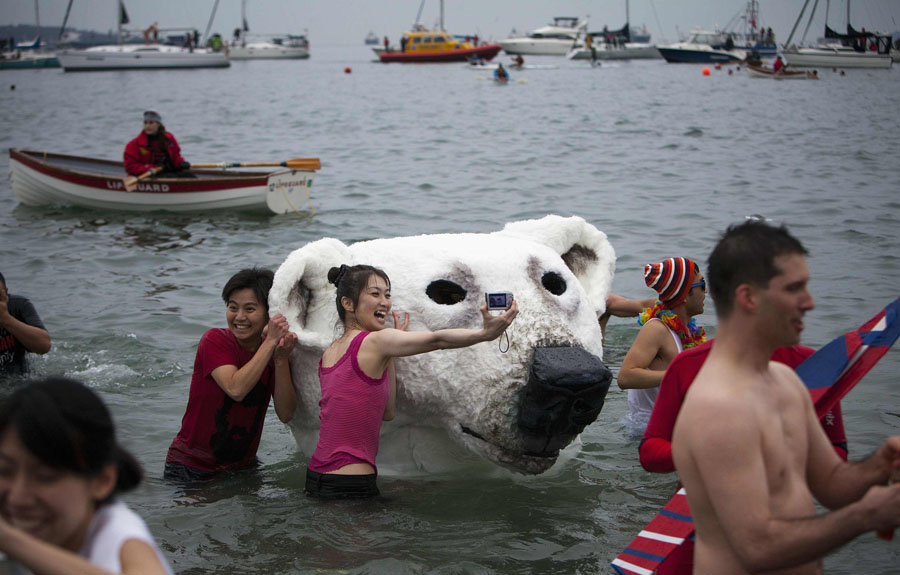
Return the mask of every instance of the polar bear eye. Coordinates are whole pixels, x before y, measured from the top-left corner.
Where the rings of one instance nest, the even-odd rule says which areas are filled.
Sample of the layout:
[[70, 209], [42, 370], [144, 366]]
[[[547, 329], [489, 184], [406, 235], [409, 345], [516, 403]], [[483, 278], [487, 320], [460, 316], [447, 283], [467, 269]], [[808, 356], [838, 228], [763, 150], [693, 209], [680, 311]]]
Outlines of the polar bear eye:
[[555, 272], [545, 272], [543, 275], [541, 280], [543, 287], [553, 294], [559, 296], [566, 292], [567, 286], [565, 279], [559, 274]]
[[442, 305], [454, 305], [464, 300], [467, 294], [466, 290], [459, 285], [449, 280], [437, 280], [430, 283], [426, 290], [426, 295], [435, 302]]

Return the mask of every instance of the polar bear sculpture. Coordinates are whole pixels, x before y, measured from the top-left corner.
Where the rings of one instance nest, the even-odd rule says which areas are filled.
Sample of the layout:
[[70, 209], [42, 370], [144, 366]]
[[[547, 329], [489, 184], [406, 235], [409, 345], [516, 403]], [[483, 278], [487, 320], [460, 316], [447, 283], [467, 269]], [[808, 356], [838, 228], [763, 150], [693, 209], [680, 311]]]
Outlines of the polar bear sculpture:
[[372, 240], [347, 245], [331, 237], [312, 242], [294, 251], [277, 270], [270, 294], [270, 309], [283, 312], [299, 339], [291, 357], [293, 378], [300, 402], [290, 426], [301, 451], [310, 457], [317, 443], [320, 390], [316, 366], [323, 351], [341, 332], [336, 310], [334, 287], [326, 281], [329, 267], [367, 263], [385, 270], [391, 280], [393, 309], [410, 314], [410, 330], [481, 326], [480, 306], [487, 291], [512, 291], [520, 310], [505, 339], [460, 348], [395, 359], [398, 385], [396, 419], [383, 425], [378, 459], [380, 474], [451, 471], [483, 460], [527, 474], [543, 473], [557, 461], [561, 449], [575, 442], [583, 429], [597, 418], [613, 376], [602, 363], [602, 335], [596, 318], [603, 313], [614, 272], [615, 254], [605, 235], [579, 217], [547, 216], [541, 219], [509, 223], [500, 232], [427, 235]]

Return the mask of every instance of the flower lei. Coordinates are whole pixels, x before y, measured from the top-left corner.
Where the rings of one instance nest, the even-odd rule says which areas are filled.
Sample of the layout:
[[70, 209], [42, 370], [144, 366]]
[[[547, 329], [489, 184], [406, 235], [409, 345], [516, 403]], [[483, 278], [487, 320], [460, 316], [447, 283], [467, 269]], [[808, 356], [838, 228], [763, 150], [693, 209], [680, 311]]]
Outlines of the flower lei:
[[694, 318], [691, 318], [686, 328], [684, 324], [672, 310], [665, 308], [663, 303], [658, 300], [653, 306], [645, 309], [640, 313], [638, 318], [637, 323], [642, 326], [653, 317], [657, 318], [671, 330], [677, 334], [685, 350], [696, 346], [706, 341], [705, 331], [702, 327], [698, 326]]

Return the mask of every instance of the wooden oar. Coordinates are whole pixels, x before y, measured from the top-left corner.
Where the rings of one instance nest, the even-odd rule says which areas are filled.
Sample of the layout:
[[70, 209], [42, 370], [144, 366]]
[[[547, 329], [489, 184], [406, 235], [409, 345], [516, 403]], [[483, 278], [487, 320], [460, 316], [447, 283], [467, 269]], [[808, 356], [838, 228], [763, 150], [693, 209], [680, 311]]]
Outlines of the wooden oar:
[[129, 175], [123, 179], [125, 190], [130, 192], [136, 190], [138, 182], [150, 177], [162, 170], [162, 167], [155, 167], [137, 176]]
[[298, 170], [317, 170], [321, 169], [321, 163], [319, 158], [295, 158], [282, 162], [232, 162], [210, 163], [197, 163], [191, 164], [191, 168], [217, 168], [224, 169], [238, 167], [285, 167]]

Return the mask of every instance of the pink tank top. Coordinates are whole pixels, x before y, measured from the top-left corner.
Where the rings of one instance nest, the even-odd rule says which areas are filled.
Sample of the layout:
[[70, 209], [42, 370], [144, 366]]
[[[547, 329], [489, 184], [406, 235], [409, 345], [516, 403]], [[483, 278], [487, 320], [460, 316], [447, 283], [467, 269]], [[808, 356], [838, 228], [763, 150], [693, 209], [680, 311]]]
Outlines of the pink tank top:
[[375, 460], [378, 449], [380, 427], [389, 396], [389, 379], [388, 370], [384, 371], [380, 379], [374, 379], [366, 375], [359, 366], [357, 356], [361, 343], [370, 332], [360, 332], [352, 341], [344, 355], [331, 367], [323, 367], [320, 357], [318, 371], [322, 393], [320, 402], [320, 430], [317, 446], [308, 466], [310, 470], [321, 473], [335, 470], [352, 463], [367, 463], [375, 467]]

